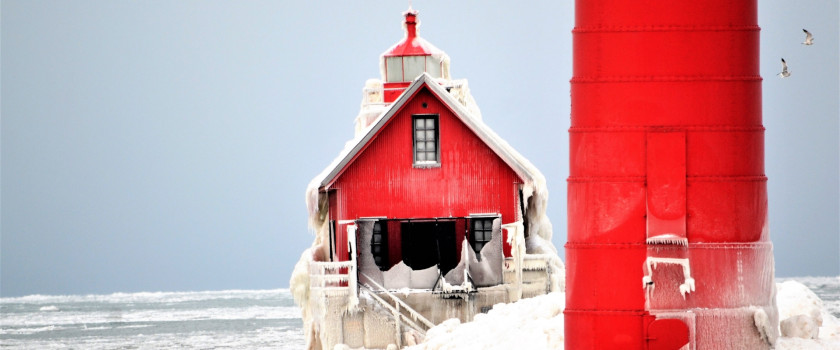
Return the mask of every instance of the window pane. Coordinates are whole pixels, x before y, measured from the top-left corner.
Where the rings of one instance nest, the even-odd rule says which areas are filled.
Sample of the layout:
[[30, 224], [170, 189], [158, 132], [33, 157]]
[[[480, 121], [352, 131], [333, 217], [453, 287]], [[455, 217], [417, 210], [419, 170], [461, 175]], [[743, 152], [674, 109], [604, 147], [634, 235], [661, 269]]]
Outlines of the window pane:
[[404, 75], [405, 81], [412, 81], [415, 79], [425, 71], [425, 56], [403, 56], [404, 61], [405, 73]]
[[[427, 141], [426, 143], [425, 141], [425, 146], [426, 150], [431, 151], [435, 151], [435, 142], [431, 141], [432, 142]], [[419, 144], [418, 146], [420, 146]]]
[[425, 132], [421, 130], [417, 130], [416, 133], [415, 137], [416, 141], [424, 141], [425, 139]]
[[380, 254], [381, 250], [381, 246], [377, 245], [373, 245], [375, 246], [372, 246], [372, 253], [375, 254]]
[[375, 243], [381, 243], [382, 239], [382, 235], [380, 234], [375, 234], [372, 236], [374, 244]]
[[426, 150], [426, 146], [427, 142], [417, 142], [416, 146], [418, 151], [422, 151]]
[[426, 130], [425, 133], [425, 140], [435, 140], [435, 134], [434, 130]]
[[386, 80], [388, 82], [399, 82], [403, 81], [402, 61], [402, 57], [386, 57], [386, 67], [387, 65]]
[[426, 72], [430, 74], [433, 78], [441, 78], [441, 62], [433, 57], [431, 56], [427, 56], [426, 61]]
[[480, 230], [483, 229], [483, 225], [481, 220], [474, 220], [474, 231]]
[[488, 230], [492, 230], [492, 220], [483, 220], [484, 222], [484, 229], [490, 231]]
[[415, 120], [415, 128], [418, 129], [423, 129], [425, 123], [423, 118], [418, 118], [416, 119]]
[[476, 250], [480, 252], [483, 248], [485, 244], [483, 243], [476, 243], [475, 248], [476, 246]]
[[426, 159], [426, 152], [417, 152], [417, 161], [425, 161]]
[[435, 119], [433, 118], [427, 118], [429, 119], [425, 119], [425, 128], [428, 129], [435, 129]]

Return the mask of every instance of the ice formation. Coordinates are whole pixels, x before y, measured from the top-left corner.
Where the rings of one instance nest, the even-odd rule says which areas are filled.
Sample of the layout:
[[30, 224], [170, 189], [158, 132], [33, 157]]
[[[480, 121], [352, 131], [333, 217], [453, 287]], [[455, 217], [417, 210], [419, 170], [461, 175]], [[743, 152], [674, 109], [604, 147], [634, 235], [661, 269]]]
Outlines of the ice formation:
[[683, 283], [679, 285], [679, 290], [684, 300], [687, 293], [695, 291], [695, 280], [691, 277], [689, 260], [685, 258], [669, 258], [647, 257], [645, 261], [645, 274], [643, 277], [643, 286], [646, 290], [651, 291], [654, 289], [654, 284], [651, 277], [654, 269], [656, 269], [658, 264], [669, 264], [680, 265], [683, 271], [684, 281]]
[[477, 315], [472, 322], [462, 323], [457, 319], [450, 319], [429, 330], [423, 343], [407, 348], [428, 350], [437, 349], [563, 349], [563, 320], [562, 313], [565, 301], [565, 293], [558, 292], [526, 299], [510, 304], [498, 304], [486, 314]]
[[[497, 305], [486, 314], [477, 316], [473, 322], [461, 324], [457, 319], [448, 320], [429, 330], [424, 341], [419, 345], [407, 348], [428, 350], [443, 349], [563, 349], [563, 312], [566, 294], [558, 292], [519, 301], [515, 303]], [[822, 321], [818, 338], [808, 339], [784, 336], [777, 339], [776, 350], [819, 350], [840, 349], [840, 321], [822, 308], [822, 301], [810, 290], [799, 282], [788, 281], [777, 285], [779, 297], [777, 301], [780, 315], [785, 315], [782, 319], [797, 319], [806, 323], [815, 323], [818, 316]], [[757, 311], [756, 315], [759, 319], [761, 312]]]

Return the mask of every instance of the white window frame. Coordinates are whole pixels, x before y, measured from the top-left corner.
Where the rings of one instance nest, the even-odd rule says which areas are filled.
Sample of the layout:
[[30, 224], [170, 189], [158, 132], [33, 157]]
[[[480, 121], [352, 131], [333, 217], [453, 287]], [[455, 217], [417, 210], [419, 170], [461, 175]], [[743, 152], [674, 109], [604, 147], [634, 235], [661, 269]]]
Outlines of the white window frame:
[[[438, 114], [416, 114], [412, 116], [412, 142], [413, 164], [416, 167], [440, 167], [440, 119]], [[422, 129], [418, 130], [418, 126], [417, 121], [421, 119], [425, 121], [430, 119], [434, 120], [434, 140], [431, 141], [427, 140], [426, 132], [429, 130], [425, 124]], [[418, 158], [418, 152], [424, 152], [423, 154], [427, 156], [432, 151], [427, 151], [426, 148], [429, 143], [433, 143], [435, 148], [434, 152], [435, 160], [430, 160], [426, 159], [420, 160]], [[424, 135], [423, 134], [422, 140], [418, 139], [418, 131], [422, 131]], [[424, 149], [417, 149], [421, 147]]]

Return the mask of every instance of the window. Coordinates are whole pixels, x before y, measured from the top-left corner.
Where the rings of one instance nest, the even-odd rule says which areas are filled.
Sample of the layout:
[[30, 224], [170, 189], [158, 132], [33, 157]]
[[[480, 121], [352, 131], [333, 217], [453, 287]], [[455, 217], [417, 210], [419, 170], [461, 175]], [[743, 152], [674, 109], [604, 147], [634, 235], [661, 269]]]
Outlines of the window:
[[425, 70], [425, 56], [406, 56], [403, 58], [404, 72], [404, 77], [405, 81], [412, 81], [422, 74]]
[[386, 82], [403, 82], [403, 66], [402, 57], [386, 57]]
[[471, 244], [478, 260], [481, 261], [480, 252], [487, 243], [492, 239], [493, 223], [494, 218], [479, 218], [475, 219], [472, 219], [472, 227], [470, 239]]
[[414, 80], [424, 72], [428, 73], [434, 78], [440, 78], [442, 75], [442, 60], [430, 56], [423, 55], [421, 56], [393, 56], [385, 57], [386, 75], [386, 82], [392, 83], [395, 82], [409, 82]]
[[414, 115], [414, 135], [413, 139], [414, 143], [414, 164], [421, 165], [428, 165], [439, 164], [438, 150], [439, 146], [438, 119], [437, 115]]
[[383, 271], [388, 269], [388, 242], [387, 224], [382, 221], [375, 222], [372, 230], [371, 245], [371, 253], [377, 266]]

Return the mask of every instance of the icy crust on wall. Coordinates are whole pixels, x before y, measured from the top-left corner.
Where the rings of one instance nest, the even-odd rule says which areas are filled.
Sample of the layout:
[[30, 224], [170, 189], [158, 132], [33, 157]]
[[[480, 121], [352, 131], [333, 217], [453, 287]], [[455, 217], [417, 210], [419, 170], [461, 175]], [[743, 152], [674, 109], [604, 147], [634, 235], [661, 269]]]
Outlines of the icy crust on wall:
[[[502, 250], [500, 228], [500, 220], [496, 219], [493, 223], [493, 236], [490, 241], [479, 253], [481, 260], [479, 261], [475, 252], [470, 246], [468, 240], [465, 239], [462, 244], [459, 264], [444, 276], [444, 290], [449, 289], [450, 291], [459, 290], [469, 287], [484, 287], [497, 285], [501, 283], [502, 269]], [[466, 278], [471, 278], [471, 284], [465, 283]]]
[[[426, 337], [422, 343], [408, 348], [428, 350], [445, 349], [564, 349], [564, 324], [562, 312], [564, 308], [565, 294], [558, 292], [522, 300], [509, 304], [498, 304], [486, 314], [477, 315], [472, 323], [462, 323], [456, 319], [450, 319], [427, 331]], [[800, 316], [809, 318], [814, 323], [815, 309], [823, 320], [817, 338], [807, 339], [783, 335], [776, 340], [775, 350], [833, 350], [840, 349], [840, 320], [830, 314], [822, 306], [822, 301], [811, 291], [799, 282], [789, 281], [777, 284], [779, 297], [778, 302], [779, 312], [783, 319]]]

